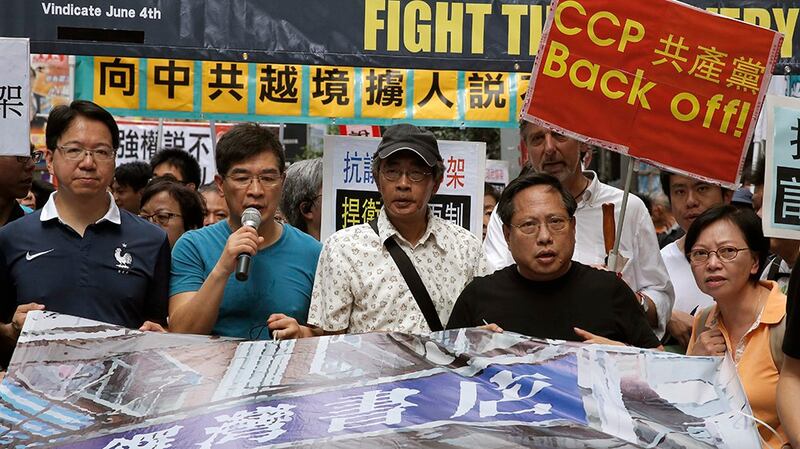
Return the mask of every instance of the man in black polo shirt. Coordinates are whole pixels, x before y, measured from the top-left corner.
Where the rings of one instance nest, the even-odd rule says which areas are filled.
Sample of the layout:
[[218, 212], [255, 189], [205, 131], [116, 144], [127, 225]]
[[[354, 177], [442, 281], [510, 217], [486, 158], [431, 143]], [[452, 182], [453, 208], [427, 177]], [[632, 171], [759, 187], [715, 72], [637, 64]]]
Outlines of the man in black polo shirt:
[[517, 178], [508, 185], [502, 194], [497, 210], [502, 221], [506, 241], [516, 263], [487, 276], [477, 278], [467, 285], [457, 300], [448, 323], [448, 328], [470, 327], [490, 323], [490, 328], [499, 328], [535, 337], [604, 343], [619, 342], [652, 349], [660, 346], [633, 291], [612, 272], [596, 269], [572, 260], [575, 243], [576, 224], [574, 216], [577, 205], [574, 199], [554, 176], [536, 173]]
[[0, 327], [0, 348], [13, 348], [28, 311], [45, 309], [129, 327], [149, 329], [153, 324], [147, 320], [166, 324], [170, 259], [170, 250], [166, 234], [162, 229], [116, 206], [108, 190], [114, 174], [115, 150], [119, 144], [118, 128], [111, 114], [94, 103], [78, 100], [70, 105], [55, 107], [50, 114], [46, 133], [48, 168], [58, 181], [58, 189], [43, 208], [0, 229], [0, 318], [5, 324]]
[[16, 198], [22, 198], [26, 196], [31, 187], [33, 172], [36, 163], [42, 154], [34, 152], [34, 147], [31, 143], [30, 148], [31, 153], [30, 157], [22, 156], [0, 156], [0, 200], [0, 227], [17, 219], [25, 215], [25, 212], [18, 202]]

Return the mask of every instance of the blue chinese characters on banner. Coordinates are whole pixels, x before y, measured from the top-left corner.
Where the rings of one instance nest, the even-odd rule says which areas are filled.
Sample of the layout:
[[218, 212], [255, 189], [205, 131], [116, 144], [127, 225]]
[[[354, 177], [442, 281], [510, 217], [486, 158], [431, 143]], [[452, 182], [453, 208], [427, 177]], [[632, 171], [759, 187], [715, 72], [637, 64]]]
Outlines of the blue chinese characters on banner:
[[198, 448], [254, 448], [267, 444], [279, 444], [353, 435], [389, 429], [399, 431], [417, 426], [433, 427], [437, 425], [460, 423], [468, 424], [512, 422], [531, 423], [561, 420], [583, 425], [588, 424], [577, 382], [576, 356], [571, 354], [541, 364], [491, 365], [472, 378], [448, 372], [420, 378], [291, 398], [274, 399], [147, 428], [103, 437], [64, 447], [74, 449], [102, 448], [113, 449], [178, 447], [189, 441], [197, 442]]

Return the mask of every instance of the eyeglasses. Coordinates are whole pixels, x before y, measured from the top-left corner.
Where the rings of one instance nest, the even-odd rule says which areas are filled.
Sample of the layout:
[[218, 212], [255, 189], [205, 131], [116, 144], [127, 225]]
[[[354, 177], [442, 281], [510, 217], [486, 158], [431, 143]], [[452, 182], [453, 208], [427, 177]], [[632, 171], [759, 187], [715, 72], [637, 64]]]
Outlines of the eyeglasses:
[[256, 180], [263, 188], [273, 187], [279, 184], [282, 178], [281, 175], [274, 173], [268, 173], [264, 174], [255, 175], [239, 174], [229, 175], [225, 177], [229, 179], [233, 186], [239, 189], [245, 189], [251, 186], [253, 180]]
[[692, 250], [689, 254], [690, 261], [694, 264], [701, 264], [707, 262], [711, 254], [716, 254], [719, 259], [726, 262], [734, 260], [740, 251], [750, 250], [747, 248], [738, 248], [730, 246], [719, 247], [716, 251], [711, 251], [703, 249]]
[[411, 181], [416, 182], [420, 182], [424, 180], [427, 176], [431, 175], [431, 172], [427, 172], [420, 170], [414, 169], [409, 171], [405, 171], [397, 169], [391, 168], [381, 168], [380, 172], [387, 181], [393, 182], [399, 180], [404, 173]]
[[172, 218], [179, 217], [183, 215], [167, 212], [162, 211], [149, 215], [147, 215], [140, 213], [139, 216], [153, 223], [157, 224], [161, 226], [167, 226]]
[[30, 161], [32, 161], [36, 164], [43, 160], [43, 153], [38, 151], [33, 151], [35, 152], [31, 152], [30, 156], [16, 156], [17, 162], [21, 164], [26, 164]]
[[57, 146], [67, 160], [78, 161], [84, 159], [86, 154], [90, 154], [95, 160], [108, 161], [114, 159], [116, 154], [116, 150], [110, 147], [100, 147], [93, 149], [86, 149], [78, 147]]
[[[548, 218], [545, 222], [548, 230], [552, 232], [560, 232], [567, 228], [569, 221], [566, 217], [555, 216]], [[512, 227], [519, 229], [522, 233], [530, 235], [531, 234], [538, 234], [541, 226], [541, 222], [531, 220], [530, 221], [526, 221], [520, 224], [511, 224]]]

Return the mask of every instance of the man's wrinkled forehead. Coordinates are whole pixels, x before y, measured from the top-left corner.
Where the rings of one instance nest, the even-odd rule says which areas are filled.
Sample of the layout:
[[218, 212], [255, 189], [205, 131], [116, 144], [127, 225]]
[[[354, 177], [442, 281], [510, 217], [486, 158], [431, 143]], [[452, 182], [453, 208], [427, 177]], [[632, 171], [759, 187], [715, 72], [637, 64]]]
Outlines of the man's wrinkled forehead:
[[556, 134], [565, 136], [568, 140], [577, 141], [576, 139], [567, 136], [557, 130], [550, 127], [542, 126], [535, 124], [529, 121], [523, 129], [521, 136], [523, 140], [527, 140], [530, 137], [535, 135], [540, 136], [547, 133]]

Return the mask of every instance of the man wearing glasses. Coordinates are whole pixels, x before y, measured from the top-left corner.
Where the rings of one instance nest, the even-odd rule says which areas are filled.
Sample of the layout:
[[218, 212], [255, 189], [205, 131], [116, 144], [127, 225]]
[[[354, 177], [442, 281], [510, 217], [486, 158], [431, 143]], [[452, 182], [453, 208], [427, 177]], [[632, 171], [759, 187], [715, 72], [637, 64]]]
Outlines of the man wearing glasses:
[[[595, 172], [582, 170], [582, 155], [590, 149], [587, 144], [531, 122], [520, 121], [520, 133], [522, 142], [528, 150], [533, 170], [556, 177], [577, 202], [576, 219], [576, 244], [573, 257], [577, 261], [590, 266], [604, 266], [607, 253], [603, 230], [603, 204], [614, 203], [614, 215], [616, 223], [620, 223], [623, 191], [601, 182]], [[619, 241], [619, 252], [627, 261], [621, 271], [622, 277], [635, 292], [652, 328], [657, 336], [663, 336], [674, 302], [673, 289], [660, 253], [655, 229], [646, 207], [638, 197], [631, 195], [628, 200], [624, 223]], [[508, 266], [514, 262], [503, 236], [502, 222], [494, 212], [488, 225], [484, 248], [491, 268], [495, 270]]]
[[427, 205], [442, 181], [444, 167], [435, 136], [412, 125], [400, 124], [387, 129], [373, 158], [371, 167], [383, 204], [374, 228], [369, 224], [363, 224], [337, 231], [325, 243], [317, 271], [308, 322], [317, 327], [316, 333], [356, 333], [376, 331], [391, 331], [426, 334], [435, 328], [421, 309], [417, 298], [387, 249], [386, 242], [392, 239], [410, 260], [430, 298], [439, 326], [447, 321], [456, 297], [463, 287], [475, 277], [484, 274], [486, 267], [479, 239], [465, 229], [445, 221], [433, 215]]
[[26, 212], [18, 202], [16, 198], [24, 198], [28, 193], [31, 187], [34, 168], [36, 163], [40, 162], [42, 154], [35, 151], [34, 147], [31, 143], [30, 148], [30, 156], [0, 156], [0, 198], [0, 228], [6, 224], [24, 216]]
[[[271, 131], [256, 124], [239, 124], [223, 135], [218, 142], [215, 156], [218, 173], [215, 177], [215, 183], [224, 196], [230, 213], [227, 219], [183, 235], [174, 246], [170, 292], [170, 330], [174, 332], [217, 335], [256, 339], [273, 337], [279, 339], [310, 335], [309, 329], [305, 327], [315, 270], [321, 247], [319, 242], [291, 225], [277, 223], [274, 218], [280, 199], [284, 179], [285, 158], [282, 145]], [[249, 276], [246, 281], [238, 281], [234, 275], [238, 256], [243, 253], [251, 256]], [[256, 208], [261, 218], [259, 227], [242, 226], [242, 215], [246, 208]]]
[[516, 178], [506, 187], [496, 209], [503, 223], [504, 236], [515, 263], [488, 276], [476, 279], [467, 286], [458, 298], [448, 323], [448, 328], [474, 327], [487, 323], [497, 331], [507, 330], [535, 337], [601, 343], [620, 342], [646, 348], [659, 347], [660, 343], [651, 329], [633, 291], [614, 273], [590, 267], [573, 260], [576, 238], [576, 202], [558, 179], [547, 174], [535, 173]]
[[47, 164], [59, 185], [43, 208], [0, 229], [0, 311], [4, 325], [0, 327], [0, 337], [6, 348], [13, 347], [29, 311], [45, 309], [133, 328], [152, 329], [155, 323], [166, 324], [168, 279], [170, 264], [169, 246], [165, 231], [126, 211], [118, 208], [108, 190], [114, 174], [116, 149], [119, 143], [118, 127], [110, 113], [90, 101], [76, 100], [68, 106], [58, 106], [50, 112], [46, 132]]

